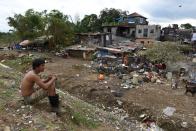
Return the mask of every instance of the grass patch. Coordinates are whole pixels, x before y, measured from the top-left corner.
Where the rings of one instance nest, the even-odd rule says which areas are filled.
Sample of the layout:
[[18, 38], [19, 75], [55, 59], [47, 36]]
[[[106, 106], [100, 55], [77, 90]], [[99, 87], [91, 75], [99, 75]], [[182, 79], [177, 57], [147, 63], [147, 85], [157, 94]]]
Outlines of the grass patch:
[[[0, 67], [0, 82], [1, 88], [6, 86], [5, 82], [8, 81], [7, 83], [11, 84], [10, 85], [9, 89], [11, 86], [12, 88], [19, 87], [22, 76], [22, 74], [13, 70], [7, 70], [3, 68]], [[11, 83], [11, 81], [15, 84], [9, 83], [9, 80]]]
[[148, 59], [152, 61], [159, 61], [157, 62], [161, 61], [167, 63], [169, 61], [175, 62], [183, 60], [185, 60], [185, 56], [180, 52], [183, 50], [189, 50], [184, 48], [187, 48], [176, 43], [168, 42], [164, 42], [162, 43], [158, 43], [154, 45], [154, 46], [150, 48], [145, 51], [139, 52], [139, 55], [143, 55], [144, 56]]
[[10, 91], [9, 90], [2, 92], [1, 95], [2, 98], [10, 98], [11, 97], [13, 93]]
[[6, 65], [19, 71], [23, 71], [27, 69], [27, 66], [28, 68], [31, 64], [32, 60], [32, 58], [28, 56], [23, 56], [25, 57], [18, 58], [11, 60], [7, 60], [3, 63]]
[[3, 86], [4, 86], [4, 82], [1, 80], [0, 81], [0, 85]]
[[[1, 55], [5, 55], [8, 56], [4, 58], [5, 62], [4, 60], [3, 64], [8, 66], [20, 72], [24, 72], [26, 70], [30, 67], [31, 67], [32, 61], [37, 58], [42, 58], [46, 60], [51, 60], [51, 56], [50, 58], [49, 54], [41, 54], [36, 52], [32, 52], [32, 54], [24, 54], [24, 56], [18, 57], [18, 54], [15, 54], [14, 57], [11, 57], [9, 53], [5, 52]], [[9, 58], [10, 57], [12, 58]]]
[[22, 129], [19, 131], [29, 131], [29, 129]]
[[76, 113], [73, 113], [72, 120], [74, 123], [78, 125], [82, 125], [92, 129], [93, 128], [97, 128], [99, 124], [90, 118], [89, 118], [82, 114], [78, 112], [74, 112]]
[[76, 70], [80, 71], [85, 67], [83, 65], [79, 65], [75, 64], [76, 65], [72, 65], [72, 68]]
[[4, 104], [8, 102], [9, 101], [13, 100], [13, 98], [16, 94], [16, 93], [18, 90], [21, 78], [22, 75], [19, 73], [13, 70], [8, 70], [4, 68], [0, 67], [0, 86], [1, 84], [0, 89], [0, 111], [3, 106], [4, 109]]
[[72, 106], [73, 106], [71, 110], [70, 108], [71, 115], [70, 113], [71, 117], [71, 119], [73, 123], [80, 126], [84, 126], [91, 129], [93, 128], [97, 128], [98, 127], [100, 123], [94, 119], [93, 115], [94, 117], [94, 115], [91, 111], [90, 113], [90, 109], [92, 111], [88, 105], [81, 103], [77, 101], [75, 102], [74, 102]]
[[0, 103], [0, 113], [4, 111], [5, 107], [4, 108], [5, 103]]
[[9, 100], [14, 98], [12, 97], [15, 93], [17, 91], [16, 88], [12, 88], [12, 86], [9, 87], [5, 86], [4, 82], [2, 86], [4, 87], [2, 89], [1, 87], [0, 98], [1, 99], [5, 101], [8, 101]]
[[117, 120], [113, 115], [109, 114], [108, 117], [109, 120], [113, 122], [117, 121]]

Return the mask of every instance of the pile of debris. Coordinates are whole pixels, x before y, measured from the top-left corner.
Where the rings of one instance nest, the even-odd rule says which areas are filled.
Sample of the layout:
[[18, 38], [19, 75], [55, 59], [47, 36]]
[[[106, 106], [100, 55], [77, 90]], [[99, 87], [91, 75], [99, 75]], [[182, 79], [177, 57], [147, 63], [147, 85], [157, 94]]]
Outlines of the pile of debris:
[[[104, 75], [108, 75], [112, 74], [117, 76], [120, 80], [121, 78], [122, 80], [121, 88], [128, 89], [136, 87], [136, 88], [143, 84], [145, 82], [150, 82], [160, 84], [166, 83], [166, 81], [171, 83], [171, 87], [175, 89], [179, 87], [178, 86], [179, 80], [184, 80], [185, 77], [187, 81], [189, 79], [193, 79], [195, 80], [195, 76], [196, 72], [194, 71], [190, 71], [190, 69], [182, 68], [184, 67], [173, 70], [169, 70], [168, 65], [165, 63], [161, 62], [157, 62], [157, 61], [153, 62], [145, 58], [146, 57], [136, 55], [137, 51], [143, 49], [141, 48], [133, 48], [129, 51], [130, 48], [125, 51], [124, 48], [118, 49], [119, 48], [98, 47], [97, 50], [94, 55], [94, 60], [91, 62], [92, 66], [91, 64], [92, 69], [98, 72], [102, 77], [98, 78], [98, 79], [102, 80], [104, 79]], [[188, 75], [194, 78], [186, 77], [184, 76], [189, 76]], [[189, 71], [190, 73], [187, 72]]]
[[[125, 52], [119, 49], [107, 48], [97, 48], [99, 49], [96, 53], [96, 58], [92, 63], [92, 67], [98, 71], [98, 73], [101, 73], [109, 75], [110, 74], [115, 74], [121, 79], [125, 80], [132, 79], [132, 83], [137, 85], [143, 81], [147, 82], [151, 81], [152, 82], [160, 82], [160, 76], [164, 74], [165, 73], [166, 65], [163, 63], [153, 63], [149, 62], [146, 58], [137, 56], [138, 55], [134, 55], [134, 52]], [[140, 81], [140, 77], [142, 77], [141, 79]], [[131, 82], [126, 82], [129, 83]]]
[[[134, 42], [128, 41], [123, 41], [115, 44], [107, 45], [107, 47], [101, 47], [94, 45], [92, 47], [83, 45], [74, 45], [69, 47], [62, 51], [54, 53], [56, 54], [54, 55], [66, 58], [69, 56], [72, 57], [82, 58], [85, 60], [93, 60], [91, 65], [92, 69], [97, 71], [100, 74], [98, 79], [102, 80], [104, 79], [104, 75], [108, 75], [112, 74], [116, 76], [120, 79], [122, 79], [121, 87], [124, 89], [136, 88], [140, 86], [145, 82], [150, 82], [154, 83], [161, 84], [165, 83], [166, 78], [171, 83], [171, 87], [174, 89], [178, 88], [179, 80], [184, 80], [184, 76], [187, 75], [188, 70], [182, 68], [177, 71], [169, 70], [167, 62], [167, 64], [161, 61], [149, 61], [146, 57], [137, 55], [137, 52], [145, 49], [142, 44], [138, 44]], [[188, 75], [191, 77], [185, 79], [186, 81], [191, 79], [191, 82], [187, 82], [187, 91], [189, 86], [190, 85], [196, 85], [194, 84], [189, 84], [194, 82], [196, 78], [189, 78], [195, 76], [195, 71]]]

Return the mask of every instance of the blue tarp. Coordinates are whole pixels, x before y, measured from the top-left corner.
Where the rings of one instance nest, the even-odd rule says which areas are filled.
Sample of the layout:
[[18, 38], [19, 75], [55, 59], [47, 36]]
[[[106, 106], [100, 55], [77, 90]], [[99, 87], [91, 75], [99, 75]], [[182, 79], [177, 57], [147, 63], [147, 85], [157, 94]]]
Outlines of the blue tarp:
[[17, 49], [21, 49], [23, 47], [21, 45], [17, 44], [15, 44], [15, 48]]

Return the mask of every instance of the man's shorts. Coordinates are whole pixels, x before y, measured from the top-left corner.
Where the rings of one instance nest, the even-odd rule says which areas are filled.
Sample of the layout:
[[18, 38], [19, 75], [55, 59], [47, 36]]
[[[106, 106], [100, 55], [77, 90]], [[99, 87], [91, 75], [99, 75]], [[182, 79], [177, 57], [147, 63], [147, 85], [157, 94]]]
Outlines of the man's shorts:
[[42, 89], [39, 89], [34, 92], [29, 96], [25, 96], [24, 99], [24, 103], [27, 104], [33, 104], [43, 99], [48, 96], [48, 94], [46, 90]]

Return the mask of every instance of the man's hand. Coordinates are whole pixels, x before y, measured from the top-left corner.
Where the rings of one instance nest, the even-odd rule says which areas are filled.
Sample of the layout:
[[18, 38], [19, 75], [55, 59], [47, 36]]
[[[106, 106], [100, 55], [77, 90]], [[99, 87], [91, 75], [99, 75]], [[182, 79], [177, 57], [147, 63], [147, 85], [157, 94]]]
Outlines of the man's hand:
[[48, 74], [48, 78], [53, 79], [51, 78], [56, 77], [57, 80], [57, 75], [54, 75], [50, 74], [49, 76]]
[[50, 74], [49, 76], [48, 74], [48, 79], [52, 79], [52, 76], [54, 76]]
[[57, 75], [54, 75], [50, 74], [49, 76], [48, 74], [47, 82], [53, 79], [53, 80], [57, 80]]
[[52, 79], [57, 80], [57, 76], [55, 74], [54, 76], [53, 74]]
[[47, 79], [45, 79], [41, 80], [45, 83], [51, 80], [51, 78], [52, 80], [54, 75], [51, 75], [51, 74], [47, 76]]

